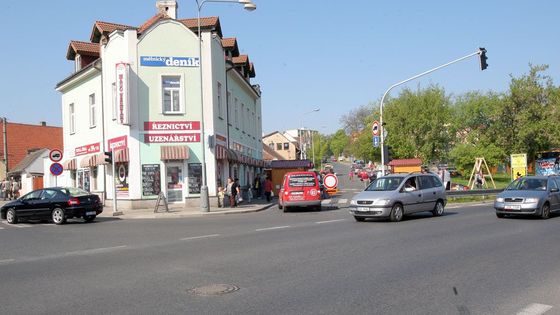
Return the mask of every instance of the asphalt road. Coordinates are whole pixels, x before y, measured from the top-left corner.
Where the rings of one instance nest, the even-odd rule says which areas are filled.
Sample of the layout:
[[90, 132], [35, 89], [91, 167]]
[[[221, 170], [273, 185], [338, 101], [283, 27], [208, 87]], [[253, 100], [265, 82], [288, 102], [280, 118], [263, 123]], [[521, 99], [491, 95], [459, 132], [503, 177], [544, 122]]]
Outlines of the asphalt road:
[[[449, 207], [445, 216], [436, 218], [428, 214], [413, 215], [398, 223], [373, 221], [360, 223], [354, 221], [345, 208], [346, 202], [363, 184], [356, 179], [351, 184], [345, 175], [339, 178], [342, 192], [329, 203], [333, 206], [321, 212], [300, 211], [284, 213], [276, 208], [257, 213], [180, 219], [128, 220], [107, 219], [90, 224], [75, 222], [62, 226], [28, 222], [18, 227], [0, 224], [0, 314], [320, 314], [518, 314], [560, 314], [560, 250], [558, 246], [560, 216], [545, 221], [536, 219], [497, 219], [490, 205]], [[216, 284], [230, 284], [240, 289], [227, 294], [204, 295], [217, 287], [191, 289]], [[338, 173], [347, 174], [347, 170], [336, 164]]]

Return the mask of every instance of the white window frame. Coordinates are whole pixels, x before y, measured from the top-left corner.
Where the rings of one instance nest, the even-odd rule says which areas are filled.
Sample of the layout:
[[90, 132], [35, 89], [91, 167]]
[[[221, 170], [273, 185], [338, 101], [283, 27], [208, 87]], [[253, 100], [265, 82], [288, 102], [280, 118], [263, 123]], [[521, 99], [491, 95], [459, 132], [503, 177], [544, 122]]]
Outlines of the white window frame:
[[75, 72], [77, 72], [82, 69], [81, 64], [81, 55], [77, 54], [75, 56]]
[[[164, 73], [159, 75], [159, 100], [161, 113], [165, 115], [180, 115], [185, 114], [185, 94], [184, 92], [185, 88], [185, 84], [184, 75], [179, 73]], [[163, 77], [179, 77], [180, 81], [180, 85], [178, 89], [179, 91], [179, 111], [165, 111], [164, 105], [163, 94]]]
[[96, 106], [95, 93], [91, 93], [88, 98], [89, 104], [89, 116], [90, 128], [95, 128], [96, 126], [97, 119], [96, 114]]
[[68, 108], [69, 118], [69, 133], [71, 134], [75, 134], [76, 130], [75, 129], [76, 125], [75, 124], [75, 105], [74, 103], [70, 103]]
[[219, 82], [217, 82], [217, 101], [218, 117], [222, 119], [223, 119], [223, 115], [224, 111], [223, 111], [222, 92], [222, 84]]

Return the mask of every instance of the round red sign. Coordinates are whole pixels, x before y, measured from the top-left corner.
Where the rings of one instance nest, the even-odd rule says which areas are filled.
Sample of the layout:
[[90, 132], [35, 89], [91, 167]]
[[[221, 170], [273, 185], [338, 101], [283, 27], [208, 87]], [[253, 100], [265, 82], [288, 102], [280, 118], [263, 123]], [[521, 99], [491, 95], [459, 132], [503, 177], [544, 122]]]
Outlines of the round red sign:
[[63, 157], [63, 154], [61, 150], [59, 149], [52, 149], [49, 153], [49, 157], [51, 161], [56, 163], [61, 161]]
[[328, 174], [323, 178], [323, 182], [324, 186], [328, 189], [331, 189], [336, 188], [338, 184], [338, 180], [335, 174]]

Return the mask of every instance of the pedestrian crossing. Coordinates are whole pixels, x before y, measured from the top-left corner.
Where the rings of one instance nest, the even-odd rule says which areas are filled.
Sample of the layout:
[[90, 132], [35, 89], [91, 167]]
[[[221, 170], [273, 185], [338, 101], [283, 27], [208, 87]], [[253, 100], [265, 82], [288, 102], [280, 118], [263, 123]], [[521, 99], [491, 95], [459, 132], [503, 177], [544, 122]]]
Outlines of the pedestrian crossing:
[[3, 220], [4, 221], [0, 221], [0, 222], [2, 225], [1, 227], [0, 225], [0, 230], [19, 229], [23, 229], [35, 227], [44, 226], [57, 226], [54, 224], [40, 224], [42, 223], [32, 224], [23, 223], [13, 224], [9, 224], [7, 221]]

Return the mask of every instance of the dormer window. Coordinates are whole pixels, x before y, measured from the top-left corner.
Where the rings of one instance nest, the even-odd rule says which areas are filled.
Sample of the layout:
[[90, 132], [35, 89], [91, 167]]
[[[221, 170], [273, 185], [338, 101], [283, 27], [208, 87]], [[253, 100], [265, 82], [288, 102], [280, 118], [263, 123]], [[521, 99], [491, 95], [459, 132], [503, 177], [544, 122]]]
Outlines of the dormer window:
[[75, 71], [77, 72], [82, 69], [81, 64], [81, 56], [78, 54], [76, 54], [75, 59]]

